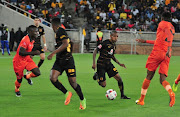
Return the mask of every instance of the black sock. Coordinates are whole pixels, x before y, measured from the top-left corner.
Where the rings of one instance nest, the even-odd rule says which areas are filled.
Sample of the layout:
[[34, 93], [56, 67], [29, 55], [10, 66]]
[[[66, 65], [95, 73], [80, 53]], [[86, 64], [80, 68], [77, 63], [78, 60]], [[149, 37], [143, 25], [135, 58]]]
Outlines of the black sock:
[[43, 64], [44, 60], [40, 59], [39, 64], [38, 62], [38, 67], [39, 67]]
[[76, 85], [78, 86], [74, 89], [78, 95], [81, 101], [82, 99], [83, 101], [84, 97], [83, 94], [81, 90], [81, 88], [79, 84]]
[[67, 93], [67, 91], [65, 87], [57, 80], [58, 81], [54, 82], [51, 80], [51, 81], [54, 86], [65, 94]]
[[22, 81], [22, 77], [21, 79], [17, 79], [17, 80], [20, 84]]
[[118, 81], [118, 85], [121, 93], [121, 97], [124, 96], [124, 89], [123, 82], [122, 81]]

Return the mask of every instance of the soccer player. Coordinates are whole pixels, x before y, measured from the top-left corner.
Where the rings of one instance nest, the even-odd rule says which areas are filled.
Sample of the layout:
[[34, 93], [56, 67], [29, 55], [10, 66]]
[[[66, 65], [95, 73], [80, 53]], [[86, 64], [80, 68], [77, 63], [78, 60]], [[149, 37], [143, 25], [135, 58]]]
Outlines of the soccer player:
[[72, 54], [72, 43], [65, 30], [62, 28], [61, 27], [60, 19], [58, 18], [54, 18], [51, 23], [52, 23], [52, 27], [54, 31], [56, 34], [56, 43], [57, 45], [55, 46], [56, 50], [51, 53], [47, 58], [49, 59], [47, 60], [51, 60], [54, 55], [56, 54], [56, 60], [52, 68], [50, 76], [50, 79], [52, 83], [58, 90], [62, 91], [65, 95], [65, 105], [68, 105], [72, 96], [72, 93], [65, 88], [61, 82], [59, 82], [58, 77], [60, 75], [64, 72], [62, 71], [66, 71], [67, 76], [70, 84], [74, 90], [75, 90], [78, 95], [80, 99], [80, 105], [79, 109], [85, 109], [86, 107], [86, 100], [84, 97], [79, 84], [77, 84], [76, 79], [76, 72], [74, 60]]
[[[38, 34], [38, 29], [33, 25], [32, 25], [28, 27], [28, 34], [24, 37], [23, 38], [20, 43], [17, 50], [16, 54], [13, 59], [13, 65], [15, 73], [17, 78], [15, 82], [15, 92], [17, 97], [20, 97], [21, 95], [19, 88], [20, 88], [23, 76], [27, 79], [29, 84], [31, 84], [31, 82], [30, 78], [32, 77], [36, 77], [40, 75], [40, 71], [39, 69], [31, 58], [30, 56], [34, 55], [38, 55], [41, 53], [38, 50], [34, 51], [32, 51], [34, 40], [37, 38]], [[24, 76], [23, 73], [24, 69], [26, 69], [30, 71], [32, 71], [33, 72], [29, 74]]]
[[159, 72], [160, 76], [160, 82], [167, 91], [168, 91], [170, 98], [169, 106], [172, 107], [175, 103], [175, 95], [171, 88], [170, 84], [166, 81], [166, 77], [168, 76], [168, 71], [171, 54], [171, 50], [173, 38], [173, 36], [175, 32], [173, 25], [170, 23], [171, 19], [171, 13], [167, 12], [164, 12], [162, 15], [162, 20], [159, 24], [157, 31], [156, 41], [150, 40], [146, 40], [146, 41], [142, 39], [137, 39], [136, 41], [143, 43], [149, 43], [154, 44], [153, 50], [152, 51], [147, 60], [146, 66], [147, 70], [147, 75], [143, 82], [142, 88], [141, 91], [141, 95], [140, 99], [136, 101], [136, 104], [140, 105], [144, 105], [144, 99], [148, 88], [158, 66], [160, 66]]
[[[39, 25], [40, 21], [40, 20], [37, 16], [34, 20], [34, 23], [35, 25], [38, 29], [39, 34], [36, 40], [35, 41], [33, 51], [38, 50], [40, 51], [40, 60], [38, 64], [38, 68], [39, 67], [43, 64], [45, 57], [45, 53], [43, 52], [47, 50], [47, 48], [45, 36], [44, 28], [43, 27]], [[42, 49], [41, 42], [41, 38], [42, 38], [44, 46], [44, 49]]]
[[115, 44], [117, 40], [118, 36], [117, 32], [116, 31], [112, 31], [110, 35], [110, 39], [108, 39], [102, 42], [102, 44], [99, 44], [97, 48], [96, 47], [93, 53], [93, 63], [92, 67], [95, 71], [96, 67], [96, 62], [95, 62], [97, 51], [101, 52], [100, 53], [100, 55], [97, 61], [97, 72], [94, 74], [93, 79], [98, 81], [99, 85], [103, 87], [106, 87], [106, 81], [105, 74], [107, 71], [109, 78], [113, 77], [117, 80], [118, 84], [121, 94], [121, 99], [131, 99], [125, 95], [124, 94], [124, 87], [123, 82], [117, 70], [111, 62], [111, 58], [119, 65], [122, 67], [126, 68], [126, 66], [118, 61], [115, 57], [114, 55], [116, 47]]

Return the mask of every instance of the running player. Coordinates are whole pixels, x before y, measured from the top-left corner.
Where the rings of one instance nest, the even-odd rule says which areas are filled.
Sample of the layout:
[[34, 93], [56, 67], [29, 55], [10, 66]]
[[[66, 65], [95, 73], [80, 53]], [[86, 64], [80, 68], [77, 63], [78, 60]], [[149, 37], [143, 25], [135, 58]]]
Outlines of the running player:
[[[40, 19], [36, 17], [34, 20], [34, 23], [35, 25], [38, 29], [39, 34], [36, 40], [35, 41], [33, 49], [33, 51], [38, 50], [40, 51], [40, 59], [38, 65], [39, 68], [43, 63], [45, 58], [45, 53], [43, 52], [47, 50], [47, 48], [45, 36], [44, 28], [43, 27], [39, 25], [40, 21]], [[41, 38], [42, 38], [44, 46], [44, 49], [42, 48], [41, 43]]]
[[[27, 79], [29, 84], [31, 84], [31, 82], [30, 78], [32, 77], [36, 77], [40, 75], [40, 71], [39, 69], [31, 58], [30, 55], [38, 55], [41, 53], [38, 50], [34, 51], [32, 51], [34, 40], [37, 38], [38, 34], [38, 29], [33, 25], [32, 25], [28, 27], [28, 35], [25, 36], [21, 41], [18, 47], [16, 54], [13, 59], [13, 65], [15, 73], [17, 78], [15, 82], [15, 92], [17, 97], [20, 97], [21, 95], [19, 88], [20, 88], [23, 76]], [[30, 71], [32, 71], [33, 72], [29, 74], [24, 76], [23, 73], [24, 69], [26, 69]]]
[[131, 99], [125, 95], [124, 94], [124, 87], [123, 82], [117, 70], [111, 62], [111, 58], [119, 65], [122, 67], [126, 68], [124, 64], [122, 64], [115, 58], [114, 53], [116, 48], [115, 44], [117, 40], [118, 36], [117, 32], [116, 31], [112, 31], [110, 37], [110, 39], [108, 39], [102, 42], [102, 44], [99, 44], [97, 48], [96, 47], [93, 53], [93, 63], [92, 67], [95, 71], [96, 67], [96, 63], [95, 60], [97, 52], [98, 50], [100, 53], [100, 55], [97, 61], [97, 72], [94, 74], [93, 79], [98, 81], [99, 85], [103, 87], [107, 86], [106, 85], [106, 81], [105, 75], [106, 71], [109, 77], [109, 78], [113, 77], [117, 80], [118, 84], [121, 94], [121, 99]]
[[65, 94], [65, 105], [68, 105], [70, 102], [70, 98], [71, 100], [72, 93], [65, 88], [61, 82], [59, 82], [58, 77], [60, 75], [64, 72], [62, 71], [66, 71], [67, 76], [70, 84], [74, 90], [75, 90], [78, 95], [80, 99], [80, 105], [79, 109], [85, 109], [86, 107], [86, 100], [84, 97], [79, 84], [77, 84], [76, 79], [76, 72], [74, 60], [72, 54], [72, 43], [66, 32], [63, 28], [59, 27], [61, 26], [60, 19], [58, 18], [54, 18], [51, 23], [52, 23], [52, 27], [54, 31], [56, 34], [56, 43], [57, 45], [55, 46], [56, 50], [51, 53], [47, 58], [49, 60], [51, 60], [54, 55], [56, 54], [56, 60], [53, 66], [51, 71], [50, 78], [51, 81], [54, 86]]
[[147, 71], [147, 75], [143, 82], [142, 88], [141, 91], [141, 96], [139, 100], [136, 100], [136, 104], [140, 105], [144, 105], [144, 99], [148, 88], [158, 66], [160, 66], [159, 72], [160, 76], [160, 82], [163, 86], [168, 92], [170, 97], [170, 101], [169, 106], [172, 107], [175, 103], [175, 95], [171, 88], [170, 84], [166, 81], [166, 77], [168, 76], [168, 71], [171, 54], [171, 50], [173, 38], [175, 31], [173, 25], [170, 23], [171, 19], [171, 14], [168, 12], [164, 12], [162, 15], [162, 20], [159, 24], [157, 31], [156, 41], [151, 40], [147, 40], [147, 41], [141, 39], [137, 39], [138, 42], [145, 43], [149, 43], [154, 44], [153, 50], [152, 51], [148, 58], [146, 65]]

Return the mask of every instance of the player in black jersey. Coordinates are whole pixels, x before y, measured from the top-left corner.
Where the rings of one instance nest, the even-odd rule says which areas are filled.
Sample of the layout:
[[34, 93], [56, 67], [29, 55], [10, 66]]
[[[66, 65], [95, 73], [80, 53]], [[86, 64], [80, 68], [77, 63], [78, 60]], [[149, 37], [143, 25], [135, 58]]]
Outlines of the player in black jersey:
[[51, 81], [54, 86], [65, 94], [65, 105], [68, 105], [70, 101], [72, 94], [69, 90], [68, 92], [67, 89], [63, 86], [61, 82], [58, 81], [58, 76], [62, 74], [65, 70], [68, 77], [69, 82], [72, 87], [76, 92], [78, 95], [80, 99], [80, 108], [78, 109], [85, 109], [86, 107], [86, 100], [84, 97], [79, 84], [77, 84], [76, 79], [76, 72], [74, 60], [72, 54], [72, 43], [66, 32], [63, 28], [60, 27], [60, 19], [58, 18], [54, 18], [51, 23], [52, 23], [52, 27], [54, 31], [56, 34], [56, 47], [55, 45], [56, 50], [51, 53], [47, 58], [49, 59], [47, 60], [51, 60], [54, 55], [56, 54], [56, 60], [53, 66], [51, 71], [50, 78]]
[[93, 63], [92, 67], [95, 71], [96, 65], [95, 59], [96, 57], [97, 51], [100, 51], [100, 55], [97, 61], [97, 72], [94, 74], [93, 79], [98, 81], [99, 85], [103, 87], [107, 86], [106, 85], [106, 81], [105, 75], [106, 71], [109, 77], [109, 78], [113, 77], [117, 80], [118, 84], [121, 94], [121, 99], [130, 99], [130, 98], [124, 95], [124, 89], [123, 82], [117, 70], [111, 62], [111, 59], [116, 62], [116, 63], [122, 67], [126, 68], [124, 64], [122, 64], [115, 58], [114, 54], [116, 47], [115, 42], [117, 41], [118, 35], [116, 31], [112, 31], [110, 37], [110, 39], [108, 39], [102, 42], [102, 44], [99, 44], [97, 48], [96, 47], [93, 53]]
[[[36, 17], [34, 20], [34, 23], [35, 25], [38, 29], [39, 33], [38, 37], [35, 41], [34, 46], [32, 51], [39, 50], [40, 52], [40, 60], [38, 64], [38, 68], [39, 67], [43, 64], [45, 57], [45, 53], [43, 52], [47, 50], [47, 48], [45, 36], [44, 28], [43, 27], [39, 25], [40, 21], [40, 19]], [[44, 49], [42, 48], [41, 43], [41, 38], [42, 38], [44, 46]]]

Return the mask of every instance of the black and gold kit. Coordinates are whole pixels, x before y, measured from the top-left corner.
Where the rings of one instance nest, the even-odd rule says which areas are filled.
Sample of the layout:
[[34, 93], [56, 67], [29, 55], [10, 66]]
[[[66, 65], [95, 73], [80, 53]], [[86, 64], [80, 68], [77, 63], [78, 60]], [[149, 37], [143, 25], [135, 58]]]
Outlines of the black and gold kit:
[[39, 26], [38, 29], [39, 34], [37, 38], [35, 40], [34, 46], [32, 50], [33, 51], [38, 50], [41, 52], [39, 53], [44, 53], [44, 50], [41, 45], [41, 36], [45, 34], [44, 29], [42, 26]]
[[74, 59], [72, 55], [72, 43], [66, 32], [63, 28], [59, 27], [57, 32], [56, 33], [56, 43], [55, 47], [56, 49], [60, 47], [62, 45], [62, 41], [65, 40], [69, 41], [67, 42], [69, 43], [67, 48], [61, 52], [57, 53], [56, 56], [56, 60], [54, 64], [52, 69], [56, 70], [60, 72], [62, 74], [64, 70], [65, 70], [68, 77], [76, 77], [76, 73]]
[[111, 62], [111, 58], [115, 55], [114, 54], [116, 47], [115, 43], [112, 43], [109, 39], [104, 41], [103, 40], [102, 44], [99, 44], [97, 48], [98, 50], [99, 52], [100, 50], [100, 55], [97, 61], [97, 71], [98, 77], [99, 82], [102, 82], [106, 80], [105, 75], [106, 71], [109, 77], [110, 78], [116, 75], [118, 72], [117, 70]]

